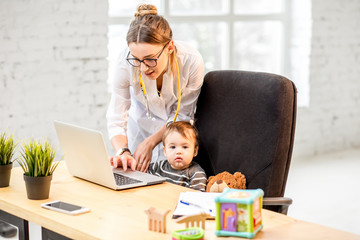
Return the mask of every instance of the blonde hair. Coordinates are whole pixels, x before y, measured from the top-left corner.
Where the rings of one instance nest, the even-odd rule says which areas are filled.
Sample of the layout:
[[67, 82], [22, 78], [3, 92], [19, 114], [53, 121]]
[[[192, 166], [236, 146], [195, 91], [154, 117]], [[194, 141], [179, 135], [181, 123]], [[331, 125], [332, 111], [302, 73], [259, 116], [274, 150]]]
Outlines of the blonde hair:
[[174, 132], [177, 132], [184, 137], [184, 138], [189, 139], [193, 138], [195, 146], [196, 147], [200, 146], [199, 145], [198, 140], [198, 132], [196, 128], [190, 123], [186, 121], [177, 121], [179, 122], [175, 122], [168, 125], [163, 135], [162, 140], [164, 147], [165, 145], [165, 141], [168, 136], [169, 135]]
[[[127, 44], [134, 43], [144, 43], [164, 45], [169, 43], [172, 39], [172, 31], [166, 19], [163, 17], [157, 14], [157, 9], [154, 5], [148, 4], [142, 4], [137, 7], [137, 11], [134, 15], [134, 20], [130, 24], [129, 29], [127, 35]], [[176, 49], [170, 54], [170, 61], [171, 71], [174, 76], [176, 75], [176, 62], [175, 64], [176, 56]]]

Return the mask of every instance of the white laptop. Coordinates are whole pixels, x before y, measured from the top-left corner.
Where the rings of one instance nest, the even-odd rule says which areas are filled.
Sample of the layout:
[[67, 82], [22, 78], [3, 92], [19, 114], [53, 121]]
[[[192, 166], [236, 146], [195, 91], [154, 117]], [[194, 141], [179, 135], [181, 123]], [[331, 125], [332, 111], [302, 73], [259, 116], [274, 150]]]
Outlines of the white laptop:
[[157, 176], [129, 169], [125, 171], [122, 169], [112, 167], [110, 163], [109, 156], [107, 152], [103, 136], [101, 132], [73, 125], [57, 121], [54, 122], [57, 134], [68, 170], [71, 175], [115, 190], [120, 190], [137, 187], [156, 184], [164, 182], [165, 179]]

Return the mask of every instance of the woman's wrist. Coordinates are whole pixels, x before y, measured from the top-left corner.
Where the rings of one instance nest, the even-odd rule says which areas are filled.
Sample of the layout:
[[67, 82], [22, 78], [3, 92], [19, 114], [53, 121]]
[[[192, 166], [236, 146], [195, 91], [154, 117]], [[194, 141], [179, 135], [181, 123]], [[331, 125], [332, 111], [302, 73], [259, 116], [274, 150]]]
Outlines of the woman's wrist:
[[157, 144], [156, 143], [153, 136], [148, 137], [145, 141], [144, 141], [146, 145], [150, 147], [152, 149], [154, 149]]
[[129, 149], [125, 147], [122, 147], [124, 148], [120, 148], [116, 153], [115, 156], [121, 156], [122, 154], [127, 153], [130, 155], [131, 155], [131, 153], [130, 149]]
[[164, 133], [166, 128], [166, 124], [164, 124], [164, 126], [155, 133], [146, 139], [152, 148], [153, 150], [162, 140], [163, 133]]

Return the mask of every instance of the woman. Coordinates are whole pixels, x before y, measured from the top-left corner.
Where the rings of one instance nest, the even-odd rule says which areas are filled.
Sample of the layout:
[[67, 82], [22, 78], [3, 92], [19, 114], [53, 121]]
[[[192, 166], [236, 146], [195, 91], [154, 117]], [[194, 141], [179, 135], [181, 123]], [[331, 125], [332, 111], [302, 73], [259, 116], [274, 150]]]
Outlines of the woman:
[[128, 47], [120, 54], [113, 77], [112, 95], [107, 114], [108, 131], [111, 142], [117, 154], [110, 160], [114, 167], [122, 166], [126, 170], [127, 166], [140, 171], [146, 172], [150, 163], [165, 159], [162, 148], [161, 140], [167, 123], [176, 120], [188, 121], [193, 119], [197, 100], [203, 82], [204, 64], [201, 55], [194, 49], [184, 43], [172, 41], [172, 31], [166, 19], [158, 15], [156, 6], [144, 4], [139, 6], [127, 34]]

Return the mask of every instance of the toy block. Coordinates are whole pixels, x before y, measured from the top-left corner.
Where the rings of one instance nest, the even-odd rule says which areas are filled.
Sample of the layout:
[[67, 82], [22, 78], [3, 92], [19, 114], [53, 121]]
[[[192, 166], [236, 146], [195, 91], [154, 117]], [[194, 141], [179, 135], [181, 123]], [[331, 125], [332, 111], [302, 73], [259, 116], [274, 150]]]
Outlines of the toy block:
[[152, 207], [148, 208], [150, 209], [145, 210], [145, 212], [148, 216], [148, 226], [150, 231], [152, 231], [166, 233], [166, 215], [171, 211], [169, 210], [164, 211], [166, 212], [161, 212]]
[[262, 221], [262, 216], [261, 212], [262, 208], [262, 201], [264, 193], [261, 189], [248, 190], [232, 189], [225, 189], [221, 195], [215, 198], [216, 210], [216, 230], [215, 232], [217, 236], [230, 236], [252, 238], [263, 228]]

